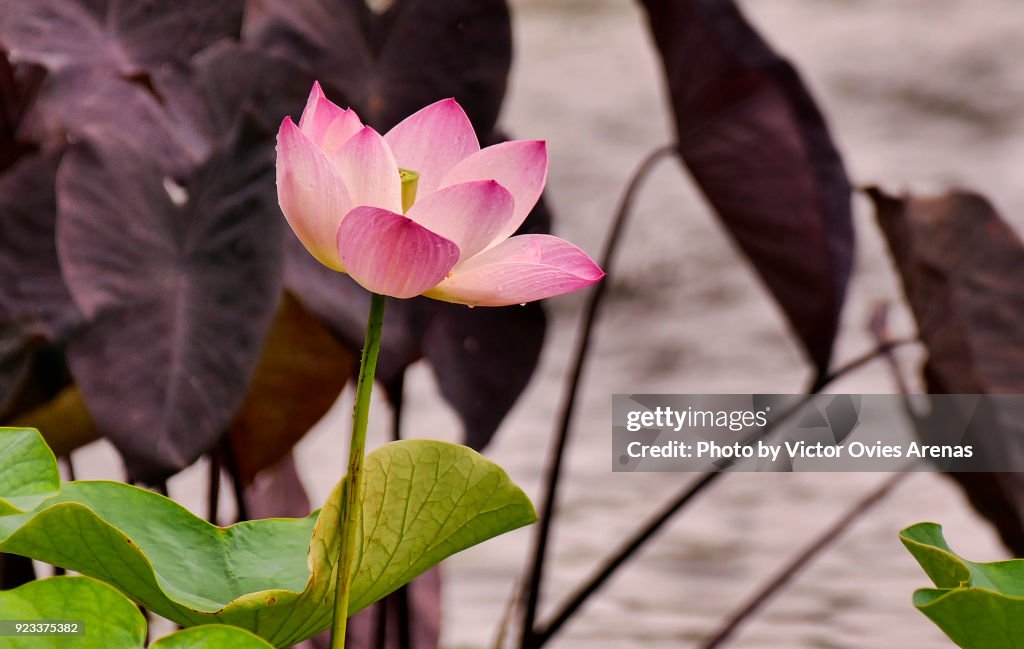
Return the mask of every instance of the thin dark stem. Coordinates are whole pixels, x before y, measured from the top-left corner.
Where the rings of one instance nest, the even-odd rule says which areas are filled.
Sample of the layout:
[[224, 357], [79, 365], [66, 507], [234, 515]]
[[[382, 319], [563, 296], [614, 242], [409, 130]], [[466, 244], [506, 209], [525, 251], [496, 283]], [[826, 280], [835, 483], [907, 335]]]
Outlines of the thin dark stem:
[[726, 621], [712, 637], [700, 645], [700, 649], [718, 649], [739, 629], [742, 624], [760, 609], [781, 589], [786, 585], [808, 564], [840, 538], [850, 526], [880, 502], [912, 473], [905, 470], [889, 476], [883, 483], [859, 500], [838, 520], [788, 564], [773, 578], [732, 615]]
[[[68, 481], [75, 481], [76, 478], [74, 466], [71, 458], [71, 454], [69, 452], [68, 454], [59, 458], [59, 462], [63, 467]], [[62, 576], [66, 575], [66, 569], [60, 566], [54, 566], [54, 576]]]
[[[523, 611], [521, 647], [527, 649], [535, 646], [533, 632], [538, 608], [548, 544], [550, 537], [562, 468], [579, 388], [586, 364], [594, 326], [608, 283], [607, 279], [598, 283], [590, 295], [586, 307], [585, 317], [581, 323], [573, 359], [573, 367], [561, 410], [559, 427], [551, 449], [543, 483], [541, 514], [535, 537], [525, 594], [525, 603]], [[656, 164], [663, 158], [675, 152], [675, 145], [665, 145], [651, 152], [636, 170], [622, 198], [604, 246], [600, 265], [606, 273], [610, 272], [622, 238], [622, 234], [639, 188]]]
[[68, 477], [68, 481], [74, 481], [77, 479], [71, 453], [69, 453], [63, 457], [64, 463]]
[[220, 494], [221, 472], [221, 463], [218, 451], [215, 450], [208, 454], [209, 461], [208, 474], [208, 487], [207, 491], [208, 513], [207, 520], [212, 524], [217, 525]]
[[[410, 584], [404, 584], [380, 603], [386, 606], [385, 611], [389, 612], [394, 609], [397, 629], [397, 649], [411, 649], [412, 639], [412, 614], [410, 604]], [[388, 390], [391, 403], [392, 417], [391, 427], [392, 439], [397, 441], [402, 439], [402, 431], [405, 372], [397, 377]], [[380, 645], [383, 649], [386, 643]], [[387, 630], [387, 624], [383, 627]]]
[[225, 435], [221, 438], [220, 447], [220, 451], [221, 461], [230, 478], [237, 509], [237, 521], [243, 521], [249, 520], [249, 514], [245, 494], [245, 486], [234, 453], [229, 437]]
[[7, 554], [0, 553], [0, 590], [6, 590], [15, 588], [36, 579], [35, 570], [31, 559], [17, 555]]
[[[653, 516], [613, 554], [601, 564], [600, 568], [559, 608], [548, 624], [532, 633], [536, 643], [532, 647], [540, 647], [556, 634], [590, 597], [600, 589], [608, 579], [642, 547], [660, 531], [661, 527], [681, 509], [726, 473], [722, 471], [707, 472], [685, 488]], [[758, 432], [757, 437], [767, 434], [774, 425], [785, 420], [805, 405], [811, 398], [833, 382], [885, 355], [897, 346], [914, 343], [915, 339], [885, 341], [874, 349], [852, 360], [828, 374], [819, 384], [816, 391], [806, 395], [793, 404], [783, 415]], [[721, 468], [727, 468], [730, 463], [725, 463]]]
[[374, 608], [375, 622], [374, 646], [378, 649], [386, 649], [386, 640], [388, 616], [388, 598], [386, 597], [376, 603]]

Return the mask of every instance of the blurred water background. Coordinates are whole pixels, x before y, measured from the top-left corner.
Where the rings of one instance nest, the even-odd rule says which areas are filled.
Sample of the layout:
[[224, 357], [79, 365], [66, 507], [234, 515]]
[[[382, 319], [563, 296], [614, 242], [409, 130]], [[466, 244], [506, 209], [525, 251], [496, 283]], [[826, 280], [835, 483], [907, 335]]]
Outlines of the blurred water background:
[[[801, 392], [810, 378], [780, 314], [677, 164], [667, 161], [654, 175], [639, 200], [602, 318], [572, 440], [546, 602], [563, 597], [627, 532], [692, 477], [679, 474], [614, 474], [609, 470], [611, 394], [618, 392]], [[1020, 230], [1024, 222], [1024, 2], [1000, 0], [745, 0], [742, 7], [768, 40], [797, 64], [826, 114], [855, 183], [929, 192], [958, 184], [984, 192]], [[625, 180], [646, 152], [672, 138], [659, 67], [637, 7], [629, 0], [514, 0], [516, 59], [502, 123], [514, 137], [547, 138], [552, 159], [548, 196], [558, 220], [556, 232], [596, 255]], [[553, 645], [567, 649], [678, 649], [695, 645], [793, 554], [885, 475], [871, 474], [745, 474], [726, 477], [680, 516], [599, 594]], [[923, 519], [942, 522], [953, 547], [977, 561], [1005, 558], [1005, 552], [952, 484], [938, 475], [915, 474], [746, 626], [730, 646], [740, 649], [947, 649], [953, 645], [910, 605], [911, 592], [928, 581], [897, 540], [898, 529]], [[552, 328], [539, 372], [487, 452], [534, 496], [558, 407], [582, 296], [552, 301]], [[446, 563], [444, 645], [449, 649], [489, 647], [532, 536], [521, 531], [464, 552]], [[900, 291], [866, 201], [858, 195], [855, 214], [859, 253], [837, 349], [838, 364], [872, 347], [864, 322], [876, 300], [899, 300]], [[348, 392], [298, 450], [301, 474], [314, 503], [321, 503], [343, 468], [351, 397]], [[459, 424], [439, 399], [429, 369], [415, 367], [408, 381], [407, 429], [410, 436], [456, 440]], [[833, 392], [893, 393], [896, 386], [882, 363], [833, 386]], [[98, 443], [76, 454], [76, 467], [83, 478], [118, 475], [110, 447]], [[205, 469], [200, 464], [171, 481], [171, 495], [202, 513]], [[372, 422], [371, 446], [386, 441], [386, 405], [379, 400]], [[909, 315], [895, 311], [895, 334], [912, 333]], [[921, 357], [912, 351], [899, 356], [907, 370], [915, 373]]]

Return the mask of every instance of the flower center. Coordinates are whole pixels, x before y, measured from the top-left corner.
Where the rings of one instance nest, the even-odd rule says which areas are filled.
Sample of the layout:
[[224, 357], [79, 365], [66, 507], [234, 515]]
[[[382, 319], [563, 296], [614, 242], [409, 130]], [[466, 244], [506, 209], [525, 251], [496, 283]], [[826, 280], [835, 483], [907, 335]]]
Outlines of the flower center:
[[419, 175], [417, 172], [405, 169], [399, 169], [399, 173], [401, 181], [401, 185], [402, 205], [403, 213], [406, 213], [413, 204], [415, 200], [417, 191]]

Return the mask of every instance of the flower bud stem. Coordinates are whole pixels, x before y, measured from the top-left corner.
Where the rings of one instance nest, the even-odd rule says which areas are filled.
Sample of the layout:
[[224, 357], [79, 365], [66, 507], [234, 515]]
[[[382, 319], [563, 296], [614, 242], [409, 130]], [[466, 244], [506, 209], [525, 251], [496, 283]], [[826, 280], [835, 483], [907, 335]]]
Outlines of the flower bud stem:
[[330, 647], [334, 649], [344, 649], [350, 596], [350, 587], [358, 547], [356, 534], [360, 527], [359, 516], [361, 512], [363, 485], [362, 473], [371, 393], [380, 348], [384, 310], [386, 305], [386, 297], [372, 293], [366, 335], [362, 353], [353, 414], [353, 426], [350, 446], [348, 470], [343, 496], [341, 518], [341, 536]]

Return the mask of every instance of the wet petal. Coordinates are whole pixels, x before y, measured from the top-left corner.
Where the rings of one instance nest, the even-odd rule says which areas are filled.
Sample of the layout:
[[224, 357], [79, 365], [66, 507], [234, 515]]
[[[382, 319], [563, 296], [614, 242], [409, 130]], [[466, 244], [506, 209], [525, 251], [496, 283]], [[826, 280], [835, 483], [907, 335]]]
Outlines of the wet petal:
[[453, 99], [446, 99], [427, 106], [405, 119], [389, 131], [384, 137], [390, 147], [400, 168], [416, 171], [420, 175], [419, 184], [420, 195], [435, 191], [449, 170], [457, 163], [480, 150], [479, 144], [471, 122], [459, 104]]
[[391, 152], [381, 136], [370, 127], [365, 127], [350, 138], [332, 158], [345, 185], [354, 206], [371, 206], [402, 213], [401, 182], [397, 165]]
[[304, 246], [322, 263], [336, 270], [342, 270], [336, 244], [336, 237], [339, 223], [351, 206], [347, 190], [330, 161], [302, 132], [289, 118], [285, 118], [278, 133], [277, 156], [277, 185], [280, 206], [289, 224]]
[[454, 242], [461, 250], [461, 260], [466, 260], [483, 250], [507, 227], [514, 214], [514, 202], [511, 193], [494, 180], [484, 180], [452, 185], [416, 201], [407, 213], [408, 217], [432, 231]]
[[461, 264], [450, 277], [428, 292], [427, 296], [444, 301], [483, 306], [503, 306], [528, 302], [574, 291], [596, 283], [605, 275], [586, 254], [571, 243], [550, 235], [520, 235], [509, 239]]
[[299, 123], [299, 127], [314, 144], [330, 155], [337, 152], [340, 147], [364, 127], [354, 110], [341, 108], [326, 98], [318, 82], [315, 81]]
[[372, 292], [399, 298], [414, 297], [437, 285], [454, 266], [459, 257], [459, 249], [453, 242], [430, 231], [403, 215], [373, 207], [360, 206], [352, 210], [343, 220], [337, 234], [337, 244], [340, 258], [346, 269], [356, 282]]
[[501, 143], [485, 148], [463, 160], [450, 170], [441, 183], [442, 187], [474, 180], [495, 180], [511, 193], [515, 201], [513, 217], [492, 242], [493, 246], [513, 234], [523, 222], [540, 197], [546, 181], [548, 160], [545, 142], [520, 140]]

